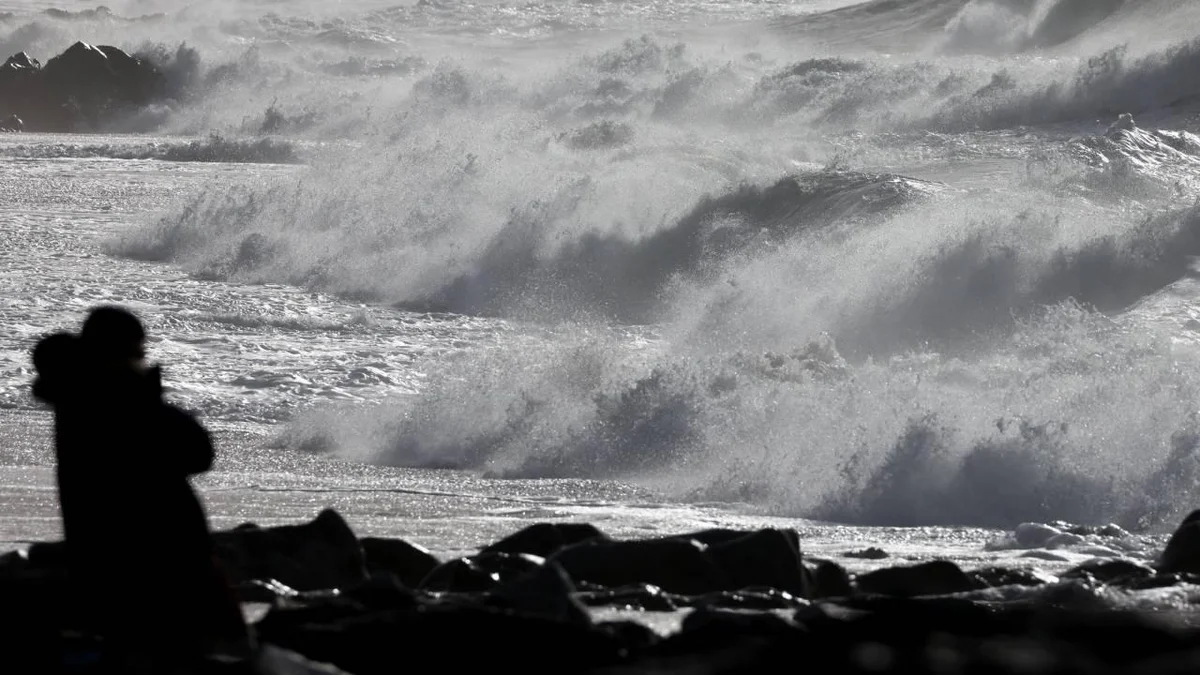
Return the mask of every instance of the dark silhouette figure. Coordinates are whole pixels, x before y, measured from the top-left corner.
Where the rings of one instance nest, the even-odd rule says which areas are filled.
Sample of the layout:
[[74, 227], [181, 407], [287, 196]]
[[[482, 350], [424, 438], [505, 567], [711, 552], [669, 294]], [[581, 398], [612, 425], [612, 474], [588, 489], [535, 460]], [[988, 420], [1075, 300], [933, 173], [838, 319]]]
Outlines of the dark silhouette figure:
[[249, 645], [249, 634], [238, 605], [215, 562], [205, 511], [187, 479], [211, 468], [213, 448], [208, 432], [189, 414], [163, 400], [160, 368], [145, 365], [144, 330], [138, 318], [121, 308], [103, 307], [92, 310], [78, 336], [60, 332], [41, 339], [32, 356], [38, 377], [33, 386], [34, 395], [53, 407], [59, 493], [69, 576], [79, 602], [78, 623], [103, 637], [109, 653], [148, 662], [155, 669], [200, 657], [225, 644]]

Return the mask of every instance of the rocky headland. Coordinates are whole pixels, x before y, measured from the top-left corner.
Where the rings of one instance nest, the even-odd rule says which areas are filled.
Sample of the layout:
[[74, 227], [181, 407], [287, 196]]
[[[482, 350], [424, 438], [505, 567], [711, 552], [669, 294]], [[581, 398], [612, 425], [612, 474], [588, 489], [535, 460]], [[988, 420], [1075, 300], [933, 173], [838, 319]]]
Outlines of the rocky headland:
[[96, 46], [80, 41], [44, 63], [24, 52], [11, 55], [0, 68], [0, 131], [61, 132], [97, 131], [110, 121], [168, 97], [170, 85], [161, 69], [147, 58], [131, 55], [114, 46]]

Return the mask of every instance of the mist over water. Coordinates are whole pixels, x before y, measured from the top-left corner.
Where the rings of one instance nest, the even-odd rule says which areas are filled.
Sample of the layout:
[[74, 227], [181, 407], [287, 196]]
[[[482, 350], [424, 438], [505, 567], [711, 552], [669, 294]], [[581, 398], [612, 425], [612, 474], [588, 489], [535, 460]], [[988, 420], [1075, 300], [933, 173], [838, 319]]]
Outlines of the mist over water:
[[158, 55], [180, 85], [178, 98], [126, 125], [162, 134], [209, 134], [302, 147], [307, 167], [283, 179], [180, 196], [179, 204], [109, 244], [118, 255], [177, 264], [199, 277], [246, 283], [287, 283], [399, 309], [493, 317], [525, 328], [528, 339], [427, 366], [423, 391], [378, 406], [314, 410], [282, 432], [285, 446], [392, 465], [464, 468], [499, 476], [615, 478], [653, 484], [683, 499], [746, 501], [774, 512], [872, 525], [965, 524], [996, 526], [1056, 518], [1148, 528], [1173, 523], [1196, 488], [1199, 378], [1193, 340], [1192, 256], [1200, 254], [1196, 69], [1200, 36], [1179, 33], [1194, 11], [1189, 3], [1046, 0], [925, 0], [909, 3], [814, 3], [798, 16], [796, 6], [736, 2], [493, 4], [422, 3], [309, 13], [248, 2], [208, 12], [132, 3], [105, 16], [14, 15], [0, 22], [0, 45], [46, 58], [81, 35]]

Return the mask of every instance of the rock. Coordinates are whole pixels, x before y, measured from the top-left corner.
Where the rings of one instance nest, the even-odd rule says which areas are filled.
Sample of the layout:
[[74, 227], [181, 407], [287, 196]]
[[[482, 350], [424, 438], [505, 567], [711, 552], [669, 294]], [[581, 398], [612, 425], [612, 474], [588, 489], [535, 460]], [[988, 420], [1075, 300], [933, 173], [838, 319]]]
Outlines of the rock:
[[736, 590], [757, 586], [764, 586], [783, 591], [802, 598], [809, 597], [811, 584], [799, 547], [799, 537], [795, 532], [776, 529], [764, 529], [749, 533], [740, 533], [736, 536], [711, 543], [705, 551], [723, 572], [726, 579], [726, 586], [712, 590]]
[[1080, 535], [1063, 532], [1049, 538], [1044, 544], [1044, 548], [1051, 549], [1082, 546], [1086, 544], [1087, 540]]
[[36, 542], [30, 545], [26, 552], [26, 559], [31, 566], [43, 569], [62, 569], [66, 567], [66, 548], [64, 542], [59, 541], [51, 542]]
[[576, 588], [562, 568], [554, 562], [539, 565], [531, 571], [497, 587], [488, 596], [489, 605], [543, 616], [568, 623], [591, 624], [591, 619], [583, 603], [574, 596]]
[[652, 584], [668, 592], [691, 596], [752, 587], [765, 586], [785, 591], [797, 597], [808, 597], [810, 583], [809, 571], [804, 565], [795, 530], [767, 529], [755, 531], [714, 529], [654, 540], [618, 542], [595, 537], [561, 549], [550, 558], [559, 562], [573, 580], [611, 587]]
[[754, 610], [758, 611], [795, 609], [808, 604], [807, 600], [787, 592], [767, 587], [759, 588], [748, 587], [741, 590], [707, 594], [694, 599], [689, 604], [698, 608], [721, 610]]
[[751, 614], [721, 610], [699, 609], [687, 615], [681, 626], [680, 634], [689, 634], [691, 640], [701, 636], [707, 639], [720, 640], [739, 635], [776, 636], [787, 638], [794, 638], [800, 626], [794, 620], [775, 614]]
[[15, 115], [10, 115], [7, 117], [0, 121], [0, 132], [20, 132], [24, 130], [24, 124], [23, 120]]
[[351, 675], [329, 664], [311, 661], [294, 652], [280, 648], [266, 643], [255, 657], [253, 665], [254, 672], [264, 675]]
[[379, 611], [395, 609], [412, 609], [418, 606], [420, 601], [418, 593], [403, 585], [391, 574], [371, 575], [362, 583], [344, 590], [336, 597], [329, 596], [318, 598], [308, 594], [301, 594], [299, 600], [310, 603], [325, 603], [335, 600], [351, 603], [356, 607], [361, 607], [365, 611]]
[[94, 46], [85, 42], [76, 42], [62, 53], [50, 59], [44, 66], [24, 52], [11, 56], [0, 69], [0, 118], [18, 117], [29, 131], [63, 132], [96, 129], [126, 110], [141, 107], [164, 98], [167, 91], [167, 80], [155, 65], [112, 46]]
[[1188, 584], [1200, 586], [1200, 576], [1182, 573], [1164, 574], [1160, 573], [1149, 577], [1140, 578], [1122, 579], [1119, 585], [1125, 590], [1134, 591], [1173, 587], [1182, 584]]
[[843, 557], [870, 560], [888, 559], [889, 555], [886, 551], [876, 547], [870, 547], [860, 551], [853, 551], [845, 553]]
[[233, 584], [257, 579], [264, 580], [272, 579], [299, 591], [340, 588], [360, 583], [368, 577], [361, 545], [351, 528], [335, 510], [327, 509], [320, 512], [311, 523], [267, 528], [242, 528], [212, 534], [215, 553]]
[[30, 565], [26, 551], [10, 551], [0, 556], [0, 577], [11, 577], [16, 576], [28, 571]]
[[545, 559], [528, 554], [515, 554], [492, 552], [452, 560], [442, 564], [433, 570], [416, 586], [422, 590], [445, 592], [481, 592], [493, 590], [502, 584], [509, 583], [521, 576], [535, 571], [545, 563]]
[[426, 549], [399, 539], [390, 539], [366, 537], [359, 540], [363, 551], [368, 572], [373, 574], [384, 572], [392, 574], [402, 583], [410, 587], [417, 587], [441, 562]]
[[588, 582], [608, 587], [616, 587], [640, 584], [652, 584], [666, 591], [686, 595], [697, 595], [726, 589], [729, 583], [723, 571], [706, 553], [707, 547], [698, 541], [691, 539], [666, 538], [640, 541], [610, 541], [590, 540], [563, 548], [548, 558], [560, 564], [574, 582]]
[[547, 523], [533, 524], [482, 549], [482, 552], [525, 553], [547, 558], [564, 547], [593, 539], [610, 541], [608, 537], [594, 526], [587, 523]]
[[595, 624], [596, 628], [611, 636], [631, 652], [641, 651], [660, 642], [662, 638], [649, 627], [642, 623], [629, 620], [607, 621]]
[[[364, 547], [335, 512], [328, 510], [306, 525], [263, 528], [250, 524], [217, 535], [242, 579], [237, 582], [240, 597], [271, 605], [254, 629], [265, 650], [290, 659], [260, 666], [261, 672], [383, 674], [430, 662], [449, 672], [585, 673], [595, 675], [776, 673], [782, 664], [816, 664], [821, 672], [942, 674], [951, 672], [1108, 674], [1117, 672], [1186, 673], [1200, 666], [1200, 630], [1112, 609], [1100, 583], [1113, 583], [1129, 590], [1157, 588], [1200, 580], [1184, 572], [1158, 573], [1135, 560], [1090, 560], [1057, 580], [1035, 570], [988, 568], [966, 572], [945, 560], [860, 574], [854, 594], [847, 571], [831, 561], [802, 559], [796, 534], [787, 530], [713, 530], [644, 541], [613, 541], [597, 536], [558, 549], [547, 559], [528, 553], [489, 550], [435, 567], [423, 581], [427, 589], [411, 590], [389, 567], [408, 565], [410, 554], [423, 552], [396, 540], [376, 540]], [[6, 636], [6, 659], [31, 665], [30, 672], [59, 672], [64, 658], [81, 659], [98, 651], [98, 642], [69, 636], [67, 587], [55, 575], [63, 556], [61, 543], [46, 543], [0, 557], [0, 635]], [[662, 639], [645, 626], [626, 621], [595, 624], [584, 606], [619, 605], [663, 612], [694, 606], [678, 632]], [[358, 578], [333, 590], [291, 588], [283, 579], [259, 573], [270, 568], [308, 579]], [[952, 594], [988, 587], [1046, 585], [1035, 593]], [[800, 579], [814, 601], [780, 589], [747, 582], [754, 579], [790, 584]], [[671, 591], [644, 581], [619, 586], [628, 579], [657, 578], [692, 592]], [[381, 550], [368, 576], [363, 548]], [[544, 533], [526, 541], [555, 543]], [[379, 563], [394, 552], [397, 562]]]
[[811, 582], [808, 598], [819, 599], [849, 596], [854, 592], [851, 577], [845, 568], [833, 561], [821, 560], [808, 562]]
[[900, 597], [912, 597], [942, 595], [966, 592], [976, 589], [976, 585], [966, 573], [953, 562], [942, 560], [938, 560], [913, 566], [886, 568], [877, 570], [857, 576], [856, 585], [859, 592]]
[[647, 611], [669, 612], [689, 604], [687, 597], [665, 593], [658, 587], [647, 583], [613, 588], [603, 588], [581, 592], [576, 596], [586, 606], [611, 607]]
[[1110, 538], [1128, 538], [1132, 536], [1129, 532], [1117, 525], [1112, 523], [1101, 526], [1077, 525], [1068, 526], [1063, 530], [1070, 534], [1085, 536], [1096, 536]]
[[38, 60], [33, 58], [27, 52], [20, 52], [8, 58], [3, 66], [0, 66], [0, 71], [16, 72], [21, 71], [36, 71], [41, 69], [41, 64]]
[[329, 663], [357, 675], [390, 675], [413, 663], [437, 664], [438, 669], [447, 672], [497, 672], [548, 673], [579, 672], [620, 663], [625, 653], [618, 637], [593, 625], [562, 622], [541, 616], [480, 606], [420, 603], [416, 608], [368, 612], [319, 620], [310, 612], [301, 618], [288, 616], [294, 610], [274, 608], [257, 624], [260, 640], [301, 654], [309, 659]]
[[631, 673], [735, 673], [739, 672], [756, 673], [778, 672], [779, 664], [791, 659], [779, 660], [778, 646], [787, 645], [793, 648], [808, 643], [796, 622], [772, 613], [749, 613], [707, 609], [696, 609], [685, 618], [678, 632], [643, 651], [641, 661], [633, 668], [616, 672]]
[[1159, 559], [1158, 569], [1165, 573], [1181, 573], [1200, 574], [1200, 509], [1190, 513], [1172, 535], [1168, 541]]
[[1062, 533], [1060, 529], [1048, 525], [1037, 523], [1021, 523], [1014, 531], [1014, 539], [1021, 548], [1046, 548], [1048, 540]]
[[969, 576], [975, 580], [977, 587], [988, 587], [1021, 586], [1034, 587], [1057, 582], [1058, 578], [1037, 570], [994, 567], [988, 567], [970, 572]]
[[284, 585], [273, 579], [265, 580], [253, 579], [236, 584], [233, 589], [236, 596], [240, 602], [274, 603], [282, 598], [294, 598], [299, 595], [297, 591]]

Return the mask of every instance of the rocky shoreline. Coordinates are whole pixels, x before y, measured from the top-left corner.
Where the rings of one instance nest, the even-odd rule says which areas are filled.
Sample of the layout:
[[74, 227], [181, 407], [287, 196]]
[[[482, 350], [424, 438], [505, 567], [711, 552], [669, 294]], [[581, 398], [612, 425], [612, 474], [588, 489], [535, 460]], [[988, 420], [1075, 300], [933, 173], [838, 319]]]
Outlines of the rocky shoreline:
[[[537, 523], [485, 547], [473, 555], [444, 561], [403, 540], [358, 536], [337, 512], [325, 509], [310, 523], [263, 528], [250, 523], [214, 534], [217, 553], [245, 603], [265, 603], [268, 609], [255, 625], [261, 643], [337, 672], [365, 675], [392, 673], [415, 661], [449, 669], [514, 667], [526, 673], [721, 673], [769, 672], [819, 662], [823, 672], [884, 673], [1180, 673], [1200, 667], [1200, 630], [1174, 619], [1191, 612], [1186, 602], [1173, 613], [1135, 611], [1105, 602], [1106, 594], [1160, 589], [1200, 596], [1200, 510], [1185, 519], [1154, 566], [1123, 559], [1095, 560], [1056, 576], [1029, 569], [994, 567], [966, 570], [947, 560], [883, 568], [854, 576], [835, 561], [806, 558], [797, 532], [785, 529], [737, 530], [714, 529], [655, 539], [615, 540], [587, 523]], [[45, 542], [0, 557], [0, 582], [6, 602], [0, 627], [10, 661], [54, 665], [70, 647], [69, 626], [60, 625], [62, 543]], [[649, 612], [689, 610], [679, 631], [661, 636], [639, 621], [595, 619], [593, 609], [612, 607]], [[170, 589], [130, 589], [130, 602], [169, 601]]]

